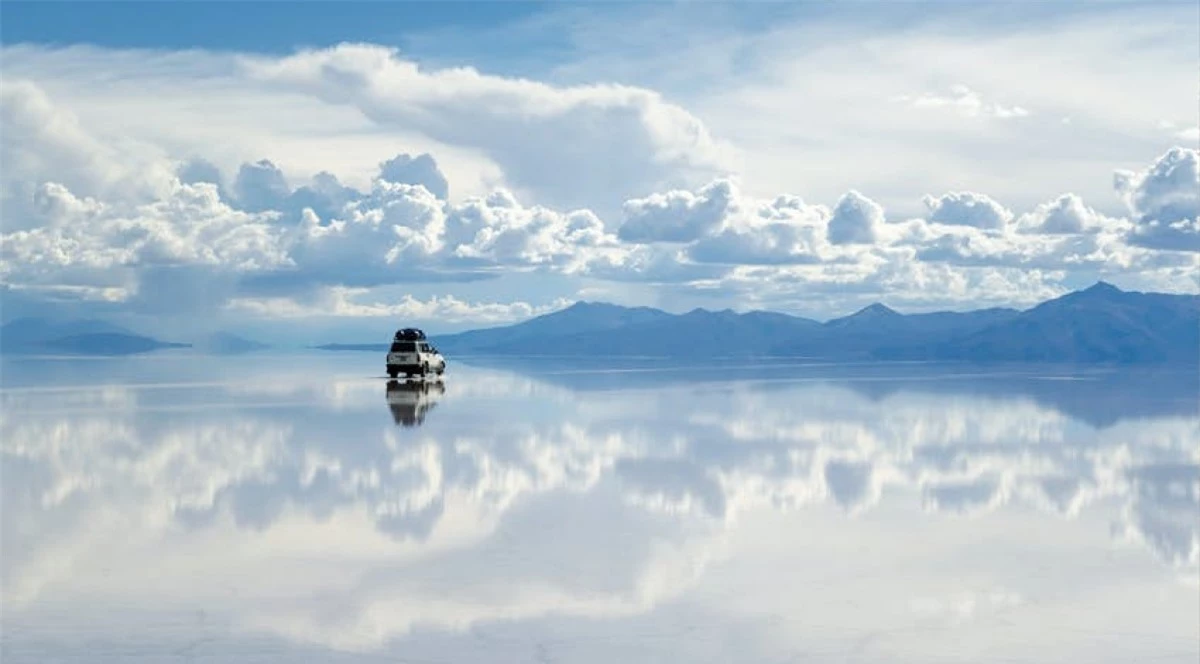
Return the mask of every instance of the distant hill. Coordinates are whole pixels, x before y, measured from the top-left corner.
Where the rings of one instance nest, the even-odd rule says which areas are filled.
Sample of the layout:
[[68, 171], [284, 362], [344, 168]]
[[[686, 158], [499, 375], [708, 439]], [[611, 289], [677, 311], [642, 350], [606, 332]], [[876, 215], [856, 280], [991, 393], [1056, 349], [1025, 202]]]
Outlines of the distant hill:
[[269, 349], [269, 345], [226, 332], [217, 332], [197, 341], [192, 344], [196, 350], [212, 354], [239, 354]]
[[[711, 356], [750, 356], [766, 354], [775, 344], [804, 335], [821, 325], [815, 321], [776, 313], [758, 312], [739, 314], [728, 310], [716, 312], [698, 309], [677, 316], [655, 309], [626, 309], [608, 304], [579, 303], [565, 310], [527, 321], [528, 327], [516, 334], [509, 333], [509, 328], [477, 331], [437, 338], [435, 342], [443, 352], [488, 354], [657, 356], [701, 358]], [[584, 320], [597, 320], [601, 324], [593, 329], [579, 323]]]
[[937, 312], [905, 315], [877, 303], [845, 317], [830, 320], [807, 336], [790, 340], [773, 348], [773, 355], [793, 356], [875, 359], [877, 349], [883, 346], [904, 346], [931, 342], [940, 343], [945, 340], [972, 333], [1016, 317], [1020, 312], [1014, 309], [993, 308], [967, 312]]
[[513, 353], [538, 344], [547, 339], [596, 334], [611, 330], [626, 329], [635, 326], [670, 320], [676, 317], [663, 311], [646, 307], [629, 308], [611, 304], [579, 302], [565, 309], [509, 326], [475, 330], [438, 338], [437, 343], [451, 343], [458, 353], [481, 349], [495, 350], [506, 349]]
[[[965, 312], [902, 314], [878, 303], [850, 315], [823, 323], [778, 313], [694, 310], [680, 315], [649, 308], [627, 308], [609, 304], [583, 303], [512, 326], [485, 329], [435, 338], [434, 342], [444, 353], [470, 355], [657, 357], [688, 359], [743, 357], [801, 357], [832, 360], [928, 360], [984, 362], [1080, 362], [1151, 363], [1200, 361], [1200, 296], [1126, 292], [1104, 283], [1051, 300], [1026, 311], [996, 308]], [[341, 350], [383, 350], [387, 345], [363, 344], [326, 347]]]
[[1155, 293], [1125, 292], [1103, 281], [1091, 287], [1045, 302], [1014, 317], [971, 333], [940, 341], [889, 345], [878, 349], [874, 355], [883, 359], [917, 359], [1037, 362], [1051, 361], [1084, 363], [1092, 362], [1143, 363], [1181, 362], [1194, 364], [1200, 361], [1200, 296]]
[[105, 321], [90, 319], [80, 319], [64, 321], [54, 321], [42, 318], [21, 318], [0, 326], [0, 345], [13, 348], [42, 345], [48, 340], [61, 337], [102, 333], [125, 334], [135, 334], [129, 330]]
[[94, 334], [72, 335], [47, 341], [45, 345], [48, 349], [65, 353], [84, 355], [123, 355], [134, 354], [169, 348], [188, 348], [189, 344], [165, 342], [139, 335], [116, 333], [96, 333]]
[[187, 347], [189, 345], [166, 342], [137, 334], [119, 326], [97, 320], [84, 320], [54, 321], [38, 318], [25, 318], [12, 321], [0, 327], [0, 354], [60, 353], [96, 355], [121, 355], [146, 352], [159, 349]]

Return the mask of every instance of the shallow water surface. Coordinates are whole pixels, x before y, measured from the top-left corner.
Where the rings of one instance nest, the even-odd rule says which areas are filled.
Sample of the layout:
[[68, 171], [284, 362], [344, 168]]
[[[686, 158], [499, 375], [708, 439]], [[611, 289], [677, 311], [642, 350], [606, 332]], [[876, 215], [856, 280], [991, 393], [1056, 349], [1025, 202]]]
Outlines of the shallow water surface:
[[414, 662], [1188, 662], [1200, 660], [1200, 433], [1196, 371], [789, 364], [713, 367], [555, 362], [455, 362], [441, 383], [388, 382], [374, 354], [329, 353], [213, 359], [168, 354], [116, 360], [3, 360], [0, 431], [3, 609], [0, 662], [238, 662], [363, 661]]

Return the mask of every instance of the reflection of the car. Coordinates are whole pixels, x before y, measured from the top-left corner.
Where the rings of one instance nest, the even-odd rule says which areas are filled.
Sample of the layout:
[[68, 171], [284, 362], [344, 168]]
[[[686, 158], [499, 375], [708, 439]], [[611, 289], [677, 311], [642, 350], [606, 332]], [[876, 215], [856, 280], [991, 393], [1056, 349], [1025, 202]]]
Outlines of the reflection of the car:
[[442, 380], [431, 380], [411, 379], [406, 381], [388, 380], [386, 391], [386, 399], [396, 425], [407, 427], [418, 426], [423, 423], [426, 415], [436, 404], [437, 400], [446, 390]]

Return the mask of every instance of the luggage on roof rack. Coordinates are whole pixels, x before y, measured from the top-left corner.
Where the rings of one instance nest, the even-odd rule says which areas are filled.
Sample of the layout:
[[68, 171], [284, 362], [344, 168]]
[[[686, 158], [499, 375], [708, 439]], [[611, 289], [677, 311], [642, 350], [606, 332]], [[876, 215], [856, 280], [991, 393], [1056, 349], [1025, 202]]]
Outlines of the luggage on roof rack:
[[396, 332], [394, 339], [396, 341], [414, 341], [426, 339], [426, 336], [422, 330], [415, 328], [404, 328]]

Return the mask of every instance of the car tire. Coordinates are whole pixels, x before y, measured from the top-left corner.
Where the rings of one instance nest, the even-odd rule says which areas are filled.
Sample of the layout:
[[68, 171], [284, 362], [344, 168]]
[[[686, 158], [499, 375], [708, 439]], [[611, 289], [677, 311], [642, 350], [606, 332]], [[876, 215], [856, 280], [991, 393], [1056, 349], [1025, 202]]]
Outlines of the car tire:
[[397, 369], [393, 369], [389, 368], [387, 371], [388, 376], [393, 379], [395, 379], [398, 375], [399, 371]]
[[429, 369], [428, 364], [422, 364], [420, 370], [420, 375], [423, 377], [429, 374]]

